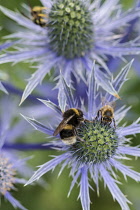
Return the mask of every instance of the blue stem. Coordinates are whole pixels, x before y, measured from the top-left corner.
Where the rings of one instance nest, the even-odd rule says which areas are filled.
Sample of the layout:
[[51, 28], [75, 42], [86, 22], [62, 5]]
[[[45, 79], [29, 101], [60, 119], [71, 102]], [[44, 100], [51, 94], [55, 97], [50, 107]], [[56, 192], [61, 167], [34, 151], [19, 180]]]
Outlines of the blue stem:
[[[47, 97], [42, 96], [34, 94], [31, 94], [31, 96], [30, 94], [26, 100], [36, 103], [40, 103], [40, 101], [36, 98], [47, 100], [49, 99], [50, 100], [57, 104], [57, 98], [55, 101], [55, 97], [54, 99], [53, 94], [52, 96], [50, 95]], [[3, 85], [8, 92], [19, 96], [21, 97], [23, 93], [24, 92], [20, 89], [14, 86], [13, 85], [6, 82], [2, 82]], [[47, 94], [47, 87], [46, 89], [46, 96]]]
[[54, 146], [53, 144], [46, 145], [42, 145], [47, 143], [45, 142], [41, 143], [35, 143], [37, 144], [33, 143], [5, 143], [3, 147], [3, 149], [9, 150], [10, 149], [25, 151], [36, 150], [53, 150], [53, 147], [60, 149], [62, 148], [58, 146]]

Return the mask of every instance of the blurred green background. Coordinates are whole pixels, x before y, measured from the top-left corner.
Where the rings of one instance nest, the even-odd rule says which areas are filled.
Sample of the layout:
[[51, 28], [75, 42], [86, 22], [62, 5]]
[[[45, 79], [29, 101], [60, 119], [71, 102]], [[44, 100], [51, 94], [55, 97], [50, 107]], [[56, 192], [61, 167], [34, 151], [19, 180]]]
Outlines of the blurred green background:
[[[81, 206], [80, 201], [76, 201], [79, 193], [79, 188], [77, 187], [74, 188], [69, 198], [67, 196], [71, 182], [71, 177], [69, 177], [69, 170], [65, 169], [61, 176], [57, 178], [58, 173], [60, 168], [58, 166], [53, 172], [48, 173], [43, 177], [49, 184], [47, 188], [45, 189], [37, 185], [24, 187], [22, 186], [17, 186], [17, 191], [13, 191], [12, 194], [16, 199], [20, 200], [25, 207], [30, 210], [69, 210], [73, 209], [76, 210], [80, 210]], [[139, 117], [140, 113], [140, 79], [132, 69], [129, 75], [130, 80], [126, 82], [123, 89], [120, 94], [124, 103], [128, 106], [132, 106], [130, 113], [126, 117], [127, 124], [131, 123]], [[26, 83], [25, 79], [29, 78], [29, 74], [33, 73], [34, 69], [29, 67], [28, 63], [19, 63], [13, 66], [9, 63], [10, 64], [4, 64], [0, 66], [0, 79], [3, 80], [9, 81], [16, 86], [23, 89], [25, 87]], [[91, 203], [91, 210], [120, 210], [120, 207], [117, 202], [114, 202], [111, 195], [108, 190], [104, 188], [103, 182], [100, 182], [100, 197], [97, 197], [95, 185], [91, 183], [95, 191], [90, 191]], [[140, 184], [128, 178], [128, 182], [125, 182], [123, 176], [118, 173], [120, 181], [124, 184], [119, 186], [123, 192], [133, 204], [130, 208], [132, 210], [140, 210]], [[34, 155], [33, 159], [28, 162], [31, 164], [36, 171], [36, 166], [44, 163], [50, 159], [49, 155], [59, 154], [59, 152], [49, 151], [36, 151], [32, 152], [21, 153], [26, 156]], [[14, 27], [14, 23], [6, 17], [0, 12], [0, 24], [3, 28], [0, 32], [0, 37], [4, 36], [9, 34], [9, 25]], [[25, 139], [18, 139], [19, 141], [30, 142], [34, 141], [37, 142], [42, 142], [47, 141], [46, 136], [37, 131], [33, 131], [33, 133], [29, 135], [25, 135]], [[0, 4], [13, 10], [16, 8], [21, 9], [21, 3], [28, 3], [28, 1], [24, 1], [20, 0], [16, 1], [14, 0], [1, 0]], [[10, 210], [14, 209], [10, 204], [1, 197], [1, 204], [0, 209], [5, 210]], [[140, 160], [134, 160], [125, 163], [134, 167], [134, 169], [140, 172]], [[124, 4], [124, 8], [129, 8], [133, 4], [133, 0], [124, 0], [120, 2]], [[140, 135], [133, 138], [132, 145], [136, 145], [140, 144]], [[39, 2], [34, 0], [30, 0], [32, 5], [39, 5]], [[1, 44], [4, 40], [0, 40]], [[1, 97], [4, 93], [0, 93]]]

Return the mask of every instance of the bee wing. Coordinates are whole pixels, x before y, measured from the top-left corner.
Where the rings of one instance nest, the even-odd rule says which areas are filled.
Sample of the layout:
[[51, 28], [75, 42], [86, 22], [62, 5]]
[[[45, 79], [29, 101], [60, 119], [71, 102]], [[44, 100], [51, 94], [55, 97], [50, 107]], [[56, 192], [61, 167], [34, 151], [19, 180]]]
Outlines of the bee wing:
[[101, 99], [102, 106], [105, 106], [107, 103], [106, 98], [102, 96]]
[[110, 103], [109, 101], [109, 104], [114, 110], [116, 106], [116, 102], [115, 101], [111, 101]]
[[65, 126], [69, 121], [69, 120], [76, 114], [72, 115], [68, 118], [67, 119], [63, 119], [56, 129], [53, 134], [53, 136], [56, 136]]
[[114, 110], [116, 106], [116, 102], [115, 101], [107, 102], [107, 101], [105, 97], [102, 97], [101, 100], [103, 106], [108, 105], [110, 105]]

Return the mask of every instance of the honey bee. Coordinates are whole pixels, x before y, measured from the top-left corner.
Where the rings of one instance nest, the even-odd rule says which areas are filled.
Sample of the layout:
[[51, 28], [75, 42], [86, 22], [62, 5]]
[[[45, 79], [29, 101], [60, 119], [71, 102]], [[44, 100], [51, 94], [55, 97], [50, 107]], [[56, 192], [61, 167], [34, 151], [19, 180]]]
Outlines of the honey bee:
[[54, 132], [55, 133], [52, 135], [56, 136], [59, 132], [62, 141], [66, 144], [68, 145], [72, 145], [72, 144], [76, 143], [76, 139], [78, 138], [79, 139], [82, 141], [83, 141], [81, 138], [77, 136], [76, 127], [78, 127], [83, 120], [84, 122], [83, 113], [80, 109], [72, 108], [70, 109], [69, 109], [63, 113], [63, 119]]
[[42, 27], [43, 27], [47, 26], [47, 20], [48, 16], [45, 12], [47, 8], [45, 7], [37, 6], [33, 6], [35, 7], [31, 8], [31, 12], [32, 20], [35, 24], [40, 25]]
[[116, 127], [115, 121], [114, 117], [114, 114], [115, 102], [113, 101], [114, 102], [109, 102], [109, 103], [104, 105], [104, 106], [99, 109], [101, 110], [98, 110], [96, 119], [99, 118], [100, 114], [101, 116], [101, 123], [108, 124], [109, 126], [112, 122], [113, 121], [115, 129]]

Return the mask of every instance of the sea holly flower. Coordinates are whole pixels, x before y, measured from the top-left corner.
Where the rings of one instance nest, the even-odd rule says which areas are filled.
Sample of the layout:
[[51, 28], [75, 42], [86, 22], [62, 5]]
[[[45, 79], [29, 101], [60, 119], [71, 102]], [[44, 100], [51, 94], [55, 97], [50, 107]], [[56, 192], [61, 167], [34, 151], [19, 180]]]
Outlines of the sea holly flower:
[[[31, 146], [31, 144], [29, 145], [22, 143], [17, 142], [21, 136], [23, 138], [26, 134], [31, 133], [31, 129], [28, 127], [26, 122], [22, 119], [18, 119], [19, 115], [20, 112], [27, 113], [29, 110], [29, 108], [25, 110], [25, 109], [18, 107], [18, 102], [15, 97], [11, 96], [6, 96], [2, 97], [1, 96], [0, 105], [0, 196], [4, 196], [4, 198], [10, 202], [14, 208], [18, 208], [23, 210], [27, 210], [17, 199], [13, 197], [12, 193], [14, 190], [18, 190], [18, 188], [19, 184], [23, 184], [22, 185], [26, 183], [27, 178], [29, 178], [33, 172], [32, 168], [28, 166], [27, 161], [32, 158], [30, 157], [23, 157], [23, 153], [22, 152], [22, 157], [21, 159], [19, 150], [29, 150]], [[32, 105], [32, 110], [36, 111], [35, 107], [33, 106]], [[38, 111], [38, 115], [40, 116], [42, 115], [40, 111]], [[45, 184], [42, 179], [40, 183], [41, 185], [41, 183]], [[32, 145], [33, 149], [37, 145]], [[31, 113], [31, 107], [30, 109], [30, 115]]]
[[[42, 124], [34, 119], [23, 116], [34, 128], [54, 138], [53, 135], [55, 129], [62, 120], [62, 113], [71, 108], [78, 108], [83, 111], [86, 120], [76, 128], [77, 134], [76, 133], [77, 139], [76, 143], [69, 145], [64, 144], [60, 139], [59, 134], [56, 138], [56, 141], [54, 141], [52, 147], [61, 151], [61, 154], [56, 156], [48, 162], [41, 165], [27, 183], [30, 184], [38, 179], [48, 172], [55, 169], [57, 165], [61, 164], [59, 176], [67, 165], [70, 169], [70, 174], [73, 178], [68, 195], [70, 194], [74, 186], [78, 181], [80, 189], [79, 196], [83, 210], [90, 210], [90, 198], [89, 189], [91, 180], [95, 182], [97, 188], [97, 192], [99, 195], [99, 179], [101, 178], [112, 194], [113, 198], [117, 200], [123, 210], [129, 210], [128, 202], [129, 204], [130, 202], [120, 190], [117, 184], [118, 183], [115, 169], [119, 170], [125, 177], [128, 176], [137, 181], [140, 181], [140, 174], [129, 167], [123, 164], [123, 159], [127, 159], [126, 155], [138, 157], [140, 156], [140, 149], [137, 147], [133, 147], [129, 145], [130, 139], [127, 138], [128, 135], [132, 135], [140, 133], [140, 128], [139, 119], [135, 122], [128, 126], [119, 126], [120, 121], [124, 118], [129, 109], [125, 106], [116, 108], [114, 115], [116, 126], [116, 128], [112, 122], [110, 126], [107, 122], [102, 123], [100, 117], [97, 117], [98, 110], [102, 107], [103, 93], [101, 90], [97, 92], [97, 86], [94, 75], [94, 67], [88, 76], [88, 91], [87, 93], [88, 103], [85, 103], [85, 99], [77, 100], [81, 95], [74, 96], [73, 94], [74, 90], [67, 83], [63, 76], [61, 76], [58, 86], [61, 90], [61, 93], [59, 90], [58, 100], [59, 106], [58, 106], [50, 101], [40, 99], [46, 106], [54, 110], [54, 121], [50, 127]], [[127, 75], [131, 65], [130, 63], [124, 67], [112, 82], [112, 83], [118, 92], [126, 80]], [[108, 103], [116, 100], [113, 96], [105, 92], [104, 96]], [[57, 117], [60, 120], [55, 127]], [[80, 104], [76, 102], [81, 101]]]
[[[10, 159], [9, 154], [8, 155], [1, 151], [0, 156], [0, 193], [1, 197], [3, 195], [13, 206], [13, 207], [17, 208], [17, 207], [23, 210], [28, 210], [23, 206], [21, 205], [19, 201], [14, 198], [11, 193], [11, 191], [15, 188], [14, 185], [17, 184], [24, 184], [25, 182], [25, 180], [21, 178], [18, 178], [17, 174], [18, 170], [18, 167], [22, 167], [22, 165], [21, 165], [23, 160], [20, 162], [19, 160], [14, 162], [14, 161]], [[25, 162], [27, 161], [25, 160], [24, 160]], [[0, 149], [2, 149], [1, 147]]]
[[[11, 203], [14, 208], [18, 208], [23, 210], [27, 210], [19, 201], [12, 196], [12, 191], [16, 189], [18, 186], [18, 184], [22, 184], [22, 185], [26, 183], [25, 177], [27, 178], [28, 176], [24, 176], [26, 172], [30, 171], [29, 170], [26, 164], [26, 163], [29, 158], [20, 159], [18, 155], [14, 152], [12, 150], [8, 150], [5, 146], [6, 143], [13, 143], [16, 137], [21, 136], [19, 135], [23, 133], [24, 128], [26, 127], [25, 123], [21, 122], [20, 123], [15, 125], [11, 128], [10, 127], [11, 122], [13, 115], [14, 108], [13, 103], [9, 103], [9, 107], [7, 102], [10, 102], [6, 96], [3, 100], [1, 97], [0, 107], [1, 109], [0, 120], [1, 124], [0, 125], [0, 196], [4, 196], [6, 200], [7, 200]], [[5, 112], [5, 107], [7, 108]]]
[[100, 0], [96, 0], [92, 2], [79, 0], [61, 0], [57, 1], [47, 0], [41, 0], [43, 7], [46, 7], [46, 11], [43, 10], [43, 14], [46, 12], [47, 16], [46, 22], [46, 26], [43, 27], [34, 23], [30, 13], [32, 9], [26, 7], [27, 11], [26, 10], [27, 17], [18, 12], [14, 12], [1, 6], [1, 11], [20, 25], [23, 26], [23, 29], [11, 35], [7, 36], [8, 39], [16, 39], [16, 41], [7, 42], [1, 46], [1, 49], [7, 50], [11, 46], [16, 49], [13, 51], [8, 51], [0, 56], [0, 63], [12, 62], [15, 63], [27, 60], [31, 62], [39, 62], [38, 69], [29, 80], [22, 97], [21, 104], [38, 84], [42, 81], [46, 74], [50, 72], [50, 71], [53, 66], [56, 70], [61, 68], [63, 74], [66, 81], [70, 83], [71, 73], [72, 72], [78, 77], [82, 78], [85, 82], [87, 81], [86, 76], [92, 69], [92, 62], [94, 60], [104, 68], [106, 72], [103, 74], [107, 74], [110, 78], [110, 73], [106, 64], [106, 60], [108, 55], [115, 57], [123, 58], [123, 56], [133, 54], [139, 54], [140, 50], [139, 44], [136, 44], [134, 39], [124, 44], [118, 42], [125, 34], [125, 26], [132, 20], [140, 16], [140, 8], [133, 8], [126, 12], [121, 12], [120, 4], [118, 5], [119, 0], [107, 0], [103, 2]]

